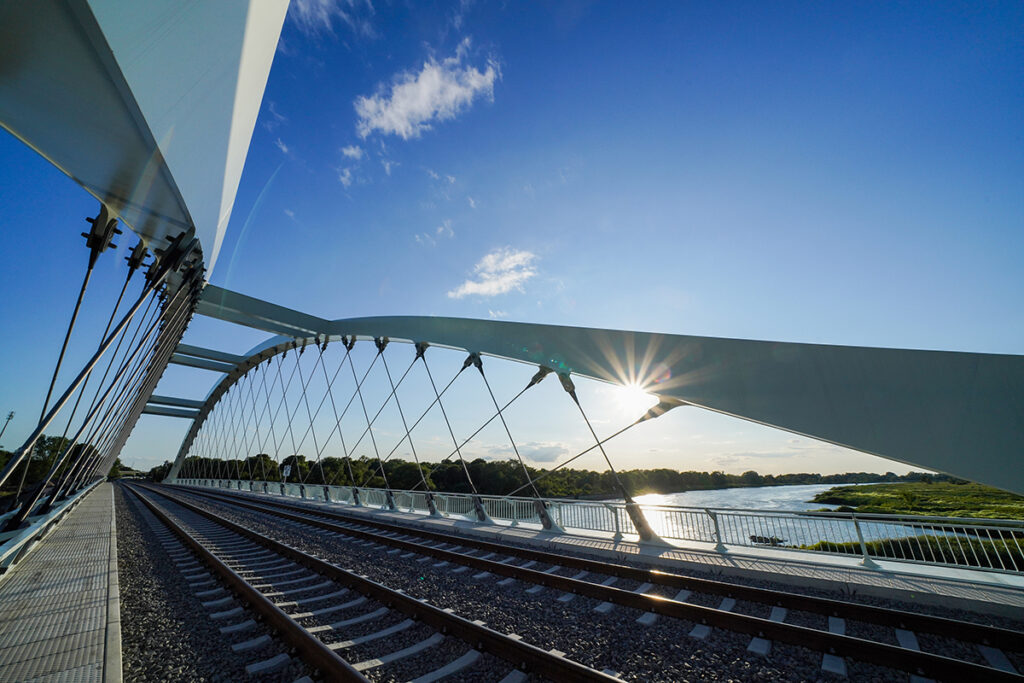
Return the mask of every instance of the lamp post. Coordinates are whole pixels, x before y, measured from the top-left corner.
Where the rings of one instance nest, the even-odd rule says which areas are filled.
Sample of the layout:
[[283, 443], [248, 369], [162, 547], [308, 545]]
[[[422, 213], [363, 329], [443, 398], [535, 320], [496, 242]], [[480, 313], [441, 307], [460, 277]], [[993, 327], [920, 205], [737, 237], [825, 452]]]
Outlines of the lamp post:
[[5, 423], [1, 429], [0, 427], [0, 438], [1, 438], [9, 423], [13, 418], [15, 414], [15, 411], [10, 411], [6, 417]]

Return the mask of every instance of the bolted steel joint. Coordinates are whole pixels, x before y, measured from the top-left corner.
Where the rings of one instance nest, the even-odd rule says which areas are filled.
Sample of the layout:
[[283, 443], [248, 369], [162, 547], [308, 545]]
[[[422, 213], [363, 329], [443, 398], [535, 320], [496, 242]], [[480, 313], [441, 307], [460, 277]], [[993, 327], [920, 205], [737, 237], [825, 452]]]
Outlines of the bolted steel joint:
[[374, 342], [379, 354], [383, 353], [385, 349], [389, 342], [389, 338], [385, 336], [386, 337], [375, 337]]
[[415, 344], [416, 354], [415, 359], [424, 359], [425, 353], [429, 346], [429, 342], [416, 342]]
[[575, 387], [568, 373], [558, 373], [559, 380], [564, 390], [579, 404], [575, 391]]
[[483, 374], [482, 364], [482, 360], [478, 352], [470, 352], [470, 353], [464, 362], [462, 370], [464, 370], [471, 365], [475, 366]]
[[144, 261], [148, 255], [148, 251], [143, 241], [140, 240], [129, 255], [124, 258], [128, 262], [129, 272], [129, 277], [139, 268], [142, 266]]
[[535, 385], [540, 383], [545, 377], [554, 371], [546, 366], [539, 366], [538, 370], [529, 382], [528, 387], [531, 387]]
[[86, 245], [90, 250], [90, 263], [94, 264], [98, 256], [107, 249], [117, 247], [112, 242], [114, 235], [123, 234], [117, 227], [118, 218], [110, 216], [109, 211], [105, 205], [101, 204], [98, 214], [95, 218], [91, 217], [84, 219], [92, 225], [90, 232], [83, 232], [82, 236], [86, 238]]

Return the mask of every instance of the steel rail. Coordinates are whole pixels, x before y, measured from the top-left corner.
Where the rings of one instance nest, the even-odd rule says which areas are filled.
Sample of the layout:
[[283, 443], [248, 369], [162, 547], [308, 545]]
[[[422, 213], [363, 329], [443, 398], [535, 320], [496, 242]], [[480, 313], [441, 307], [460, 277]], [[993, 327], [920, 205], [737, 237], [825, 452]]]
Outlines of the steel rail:
[[126, 486], [161, 522], [170, 529], [188, 546], [217, 574], [224, 580], [232, 591], [239, 595], [277, 631], [285, 641], [296, 648], [306, 663], [315, 668], [331, 680], [351, 681], [363, 683], [370, 681], [326, 645], [304, 628], [245, 580], [173, 520], [156, 504], [132, 486]]
[[139, 486], [154, 492], [241, 535], [330, 579], [350, 586], [377, 601], [403, 612], [443, 633], [450, 634], [497, 657], [528, 669], [532, 672], [556, 681], [619, 681], [615, 677], [504, 634], [408, 595], [365, 577], [351, 572], [228, 520], [166, 492], [164, 487], [158, 489], [150, 485]]
[[[881, 643], [675, 601], [658, 596], [639, 594], [612, 587], [513, 566], [381, 535], [278, 510], [273, 507], [245, 502], [236, 494], [215, 494], [189, 489], [191, 493], [225, 502], [223, 496], [231, 498], [230, 504], [337, 532], [353, 535], [510, 577], [618, 604], [824, 651], [925, 675], [945, 678], [954, 673], [972, 679], [984, 675], [989, 680], [1020, 680], [1024, 677], [977, 664]], [[513, 547], [362, 519], [297, 505], [284, 505], [291, 509], [402, 533], [426, 536], [431, 539], [591, 572], [676, 588], [686, 589], [889, 626], [950, 637], [1024, 652], [1024, 634], [1016, 631], [905, 611], [691, 577], [547, 552]]]

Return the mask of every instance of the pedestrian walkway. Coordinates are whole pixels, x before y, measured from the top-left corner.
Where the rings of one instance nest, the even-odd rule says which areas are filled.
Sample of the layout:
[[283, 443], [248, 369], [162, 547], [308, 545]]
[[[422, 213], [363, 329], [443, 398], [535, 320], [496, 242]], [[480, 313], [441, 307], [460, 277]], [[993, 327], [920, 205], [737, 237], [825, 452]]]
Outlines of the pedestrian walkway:
[[121, 643], [116, 534], [112, 484], [102, 483], [60, 522], [58, 526], [0, 580], [0, 681], [39, 681], [120, 683], [121, 679]]

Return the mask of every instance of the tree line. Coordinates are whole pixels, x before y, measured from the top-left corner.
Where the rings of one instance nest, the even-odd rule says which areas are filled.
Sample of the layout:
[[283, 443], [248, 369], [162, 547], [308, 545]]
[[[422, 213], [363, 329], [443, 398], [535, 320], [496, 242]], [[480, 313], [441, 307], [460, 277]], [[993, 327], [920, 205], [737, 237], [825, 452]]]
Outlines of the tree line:
[[[55, 461], [68, 447], [72, 447], [69, 456], [54, 475], [54, 480], [58, 479], [70, 465], [83, 456], [91, 457], [97, 452], [92, 446], [80, 443], [74, 444], [71, 440], [64, 437], [44, 435], [40, 436], [26, 461], [28, 469], [24, 476], [25, 487], [29, 487], [41, 481], [49, 471]], [[0, 497], [11, 495], [17, 490], [22, 479], [23, 464], [18, 467], [16, 474], [10, 477], [0, 491]], [[13, 455], [12, 451], [0, 449], [0, 470], [5, 467]]]
[[[405, 490], [429, 490], [466, 493], [472, 493], [465, 469], [480, 495], [533, 495], [519, 461], [477, 459], [466, 462], [465, 467], [458, 461], [419, 464], [401, 459], [389, 459], [382, 464], [375, 458], [326, 457], [319, 461], [311, 461], [301, 454], [283, 458], [279, 466], [268, 454], [259, 454], [244, 459], [224, 460], [195, 457], [187, 457], [178, 476], [187, 477], [283, 482], [285, 467], [290, 469], [286, 480], [291, 483], [324, 484]], [[861, 472], [823, 475], [819, 473], [761, 474], [752, 470], [737, 474], [722, 472], [679, 471], [667, 468], [625, 470], [618, 473], [624, 489], [633, 496], [651, 493], [667, 494], [694, 490], [808, 484], [838, 484], [899, 481], [952, 480], [945, 475], [930, 475], [914, 472], [904, 475]], [[622, 493], [612, 472], [565, 468], [554, 470], [526, 467], [541, 496], [556, 498], [619, 498]], [[170, 461], [149, 471], [149, 478], [159, 482], [166, 477], [171, 467]]]

